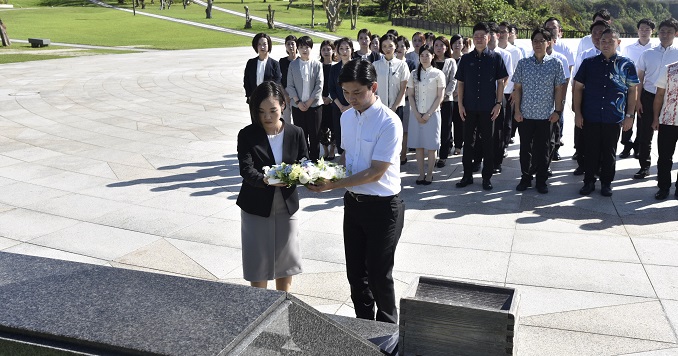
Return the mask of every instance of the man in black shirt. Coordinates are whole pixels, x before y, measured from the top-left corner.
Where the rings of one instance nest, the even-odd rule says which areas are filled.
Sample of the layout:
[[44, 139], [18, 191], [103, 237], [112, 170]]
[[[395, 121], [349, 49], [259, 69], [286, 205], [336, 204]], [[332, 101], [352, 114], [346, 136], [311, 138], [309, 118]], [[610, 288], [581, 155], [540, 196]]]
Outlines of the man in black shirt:
[[491, 179], [494, 166], [494, 121], [500, 114], [505, 83], [508, 78], [508, 73], [502, 57], [487, 47], [490, 29], [486, 23], [477, 23], [473, 29], [473, 38], [475, 50], [461, 57], [456, 75], [459, 104], [458, 109], [461, 117], [464, 122], [464, 147], [462, 160], [464, 169], [463, 179], [455, 185], [460, 188], [473, 183], [473, 160], [476, 134], [474, 134], [477, 129], [482, 137], [482, 146], [484, 164], [482, 172], [483, 184], [483, 189], [488, 190], [492, 189]]

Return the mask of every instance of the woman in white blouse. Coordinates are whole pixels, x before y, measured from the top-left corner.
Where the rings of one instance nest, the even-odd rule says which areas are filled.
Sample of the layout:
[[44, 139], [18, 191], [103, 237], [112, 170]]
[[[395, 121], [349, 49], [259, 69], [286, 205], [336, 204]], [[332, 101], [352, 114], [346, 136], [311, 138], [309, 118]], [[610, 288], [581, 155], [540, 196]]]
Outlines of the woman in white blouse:
[[[408, 146], [415, 149], [419, 176], [415, 184], [422, 185], [431, 185], [436, 152], [440, 145], [440, 105], [443, 99], [446, 79], [444, 73], [433, 66], [434, 50], [426, 44], [419, 49], [419, 58], [420, 62], [416, 70], [412, 72], [407, 85], [407, 93], [410, 105], [410, 117], [408, 133]], [[427, 170], [424, 170], [424, 159], [426, 155], [428, 159]]]
[[322, 64], [318, 60], [310, 58], [310, 53], [313, 46], [313, 40], [308, 36], [302, 36], [297, 41], [297, 46], [300, 56], [290, 64], [288, 71], [287, 87], [287, 91], [292, 103], [292, 113], [294, 124], [302, 128], [309, 143], [308, 149], [309, 153], [309, 159], [314, 161], [319, 159], [320, 148], [319, 145], [319, 136], [322, 118], [322, 93], [324, 80]]
[[[397, 48], [397, 38], [391, 34], [386, 34], [380, 40], [380, 50], [383, 55], [382, 59], [378, 60], [373, 63], [377, 73], [377, 84], [378, 82], [377, 94], [382, 102], [398, 115], [402, 123], [404, 116], [404, 111], [406, 88], [410, 73], [409, 69], [406, 62], [395, 57], [395, 53]], [[406, 149], [401, 152], [401, 163], [403, 163], [403, 158], [406, 157]]]

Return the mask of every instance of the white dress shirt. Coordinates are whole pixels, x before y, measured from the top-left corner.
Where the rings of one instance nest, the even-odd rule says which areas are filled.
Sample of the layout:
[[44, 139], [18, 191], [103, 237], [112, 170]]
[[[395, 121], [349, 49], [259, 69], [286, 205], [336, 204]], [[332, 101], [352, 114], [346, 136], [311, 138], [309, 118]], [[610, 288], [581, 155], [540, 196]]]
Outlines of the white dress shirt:
[[637, 64], [641, 54], [646, 50], [651, 48], [655, 46], [650, 40], [646, 45], [640, 45], [639, 41], [635, 41], [635, 42], [629, 45], [624, 47], [621, 52], [622, 56], [629, 58], [636, 64]]
[[348, 174], [352, 175], [370, 168], [372, 160], [391, 163], [388, 168], [378, 181], [346, 188], [352, 192], [358, 194], [385, 196], [391, 196], [399, 193], [401, 189], [400, 166], [400, 153], [402, 142], [403, 128], [399, 117], [379, 100], [376, 100], [374, 104], [362, 113], [351, 107], [341, 115], [341, 144], [344, 151], [345, 162]]
[[[504, 89], [504, 94], [512, 94], [514, 86], [514, 82], [511, 80], [513, 75], [520, 59], [525, 58], [519, 48], [507, 42], [507, 47], [503, 49], [511, 54], [511, 61], [512, 67], [509, 73], [509, 77]], [[508, 70], [508, 63], [507, 66], [507, 72]]]
[[570, 47], [561, 42], [556, 41], [556, 42], [553, 47], [553, 50], [565, 56], [567, 60], [568, 66], [573, 66], [575, 65], [576, 57], [574, 53]]
[[654, 94], [656, 93], [656, 88], [655, 84], [663, 67], [671, 63], [678, 61], [678, 47], [675, 43], [665, 48], [660, 45], [643, 52], [640, 57], [636, 65], [639, 72], [641, 70], [645, 72], [644, 76], [643, 89]]
[[310, 97], [311, 89], [311, 77], [310, 79], [311, 73], [310, 60], [305, 61], [299, 58], [300, 62], [300, 66], [303, 83], [302, 93], [300, 100], [305, 103]]

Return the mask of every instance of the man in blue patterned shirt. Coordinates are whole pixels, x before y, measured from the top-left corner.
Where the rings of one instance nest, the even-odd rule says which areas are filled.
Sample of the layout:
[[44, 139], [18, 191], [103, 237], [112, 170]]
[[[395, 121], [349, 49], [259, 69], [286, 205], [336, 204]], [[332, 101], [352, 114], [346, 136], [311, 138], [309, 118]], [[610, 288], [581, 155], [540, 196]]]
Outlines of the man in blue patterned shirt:
[[523, 191], [532, 185], [532, 175], [530, 171], [530, 164], [534, 162], [537, 175], [536, 187], [539, 193], [544, 194], [548, 192], [547, 180], [550, 151], [549, 146], [553, 126], [558, 124], [563, 108], [563, 99], [565, 92], [563, 85], [566, 81], [563, 71], [563, 65], [558, 59], [547, 54], [547, 50], [551, 45], [552, 36], [551, 32], [543, 28], [538, 28], [533, 32], [531, 37], [534, 55], [520, 60], [513, 75], [512, 80], [515, 84], [513, 94], [515, 106], [514, 120], [520, 123], [518, 130], [520, 134], [520, 159], [522, 176], [516, 190]]
[[636, 101], [638, 78], [634, 64], [630, 59], [616, 54], [616, 47], [620, 44], [619, 34], [615, 29], [609, 28], [604, 31], [600, 39], [601, 54], [584, 60], [574, 78], [574, 93], [573, 100], [576, 127], [581, 128], [585, 147], [585, 172], [584, 185], [579, 193], [583, 195], [588, 195], [595, 190], [596, 174], [600, 168], [601, 196], [612, 196], [611, 182], [614, 178], [617, 143], [619, 139], [622, 125], [625, 132], [632, 127]]

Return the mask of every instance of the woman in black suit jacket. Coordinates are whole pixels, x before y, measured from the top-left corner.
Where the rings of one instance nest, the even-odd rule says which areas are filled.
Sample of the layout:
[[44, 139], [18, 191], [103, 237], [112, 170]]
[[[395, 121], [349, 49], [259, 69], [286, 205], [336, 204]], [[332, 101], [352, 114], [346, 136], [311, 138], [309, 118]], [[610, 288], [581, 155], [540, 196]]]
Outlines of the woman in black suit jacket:
[[[246, 65], [244, 73], [244, 88], [248, 104], [249, 99], [255, 89], [260, 84], [265, 81], [273, 81], [281, 85], [282, 74], [279, 62], [269, 56], [272, 49], [272, 42], [270, 36], [264, 33], [259, 33], [252, 39], [252, 46], [258, 55], [257, 57], [249, 59]], [[259, 73], [259, 65], [263, 66], [263, 73]]]
[[266, 288], [268, 280], [276, 279], [276, 289], [289, 291], [293, 275], [301, 273], [301, 259], [297, 237], [298, 221], [295, 213], [299, 207], [299, 198], [295, 186], [287, 187], [283, 184], [269, 184], [263, 173], [263, 167], [283, 163], [294, 163], [309, 155], [303, 130], [294, 125], [285, 123], [282, 117], [285, 101], [283, 90], [276, 82], [266, 81], [254, 90], [250, 99], [250, 111], [252, 123], [239, 132], [237, 148], [240, 171], [243, 181], [236, 203], [241, 209], [241, 233], [243, 264], [243, 277], [256, 287]]

